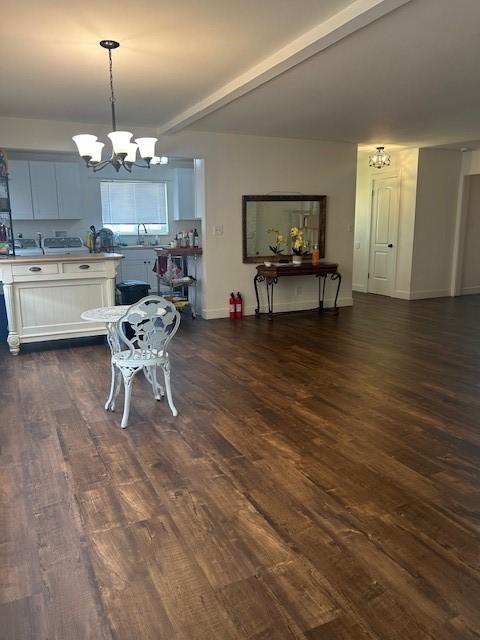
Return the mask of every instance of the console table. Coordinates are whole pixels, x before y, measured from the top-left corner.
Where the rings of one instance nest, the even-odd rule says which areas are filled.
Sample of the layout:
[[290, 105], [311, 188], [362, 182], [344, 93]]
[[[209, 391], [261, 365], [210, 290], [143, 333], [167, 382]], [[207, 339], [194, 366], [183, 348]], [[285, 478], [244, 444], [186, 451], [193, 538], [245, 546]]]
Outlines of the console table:
[[278, 279], [282, 277], [287, 277], [313, 275], [319, 279], [319, 304], [318, 309], [320, 312], [324, 310], [324, 299], [325, 285], [327, 277], [334, 281], [337, 281], [337, 287], [333, 309], [336, 314], [338, 311], [337, 303], [342, 277], [338, 270], [338, 264], [330, 262], [322, 261], [315, 265], [310, 262], [305, 262], [299, 265], [294, 265], [293, 263], [275, 264], [268, 266], [261, 264], [256, 267], [257, 272], [254, 278], [254, 284], [257, 306], [255, 310], [255, 315], [260, 316], [260, 306], [258, 290], [258, 282], [266, 282], [268, 309], [268, 313], [270, 320], [273, 316], [273, 295], [274, 285], [278, 284]]

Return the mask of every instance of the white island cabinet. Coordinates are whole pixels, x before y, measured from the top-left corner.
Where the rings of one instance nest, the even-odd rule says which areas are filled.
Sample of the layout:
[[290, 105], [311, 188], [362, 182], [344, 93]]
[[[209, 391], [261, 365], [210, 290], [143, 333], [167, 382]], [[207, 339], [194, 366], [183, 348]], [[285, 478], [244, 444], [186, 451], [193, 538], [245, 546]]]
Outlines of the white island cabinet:
[[3, 283], [9, 330], [7, 341], [12, 354], [18, 354], [22, 343], [27, 343], [66, 338], [102, 335], [106, 333], [105, 323], [92, 323], [83, 321], [80, 316], [86, 309], [115, 305], [115, 285], [116, 269], [123, 256], [116, 254], [91, 254], [82, 256], [66, 256], [14, 257], [0, 260], [0, 279]]

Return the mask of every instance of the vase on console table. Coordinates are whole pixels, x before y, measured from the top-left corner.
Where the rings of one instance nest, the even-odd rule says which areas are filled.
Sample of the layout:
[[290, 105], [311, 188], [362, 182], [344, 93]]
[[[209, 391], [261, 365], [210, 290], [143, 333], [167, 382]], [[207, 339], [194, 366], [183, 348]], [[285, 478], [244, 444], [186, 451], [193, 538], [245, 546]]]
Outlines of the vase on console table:
[[292, 257], [292, 264], [296, 265], [300, 265], [303, 263], [303, 259], [302, 255], [298, 255], [294, 254]]

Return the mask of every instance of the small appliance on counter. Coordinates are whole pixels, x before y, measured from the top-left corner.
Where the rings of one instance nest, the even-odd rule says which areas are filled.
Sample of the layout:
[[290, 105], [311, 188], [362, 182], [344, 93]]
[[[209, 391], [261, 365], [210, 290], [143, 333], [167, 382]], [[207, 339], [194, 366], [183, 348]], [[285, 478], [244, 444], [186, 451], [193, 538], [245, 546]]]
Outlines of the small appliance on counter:
[[80, 237], [46, 237], [42, 239], [42, 246], [45, 255], [81, 255], [89, 253], [89, 249], [84, 244]]
[[115, 243], [114, 234], [112, 230], [108, 228], [101, 228], [97, 235], [97, 243], [99, 251], [107, 253], [113, 252]]
[[33, 238], [22, 238], [24, 237], [15, 239], [14, 243], [15, 249], [15, 255], [20, 256], [40, 256], [45, 254], [42, 249]]

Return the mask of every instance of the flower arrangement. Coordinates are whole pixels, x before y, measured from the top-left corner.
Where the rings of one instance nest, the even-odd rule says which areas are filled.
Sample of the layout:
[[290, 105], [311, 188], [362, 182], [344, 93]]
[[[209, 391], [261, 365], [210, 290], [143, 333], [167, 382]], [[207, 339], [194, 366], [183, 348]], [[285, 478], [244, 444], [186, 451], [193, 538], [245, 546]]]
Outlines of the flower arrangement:
[[275, 242], [269, 245], [269, 249], [276, 255], [280, 255], [284, 251], [280, 247], [282, 245], [286, 245], [286, 239], [284, 235], [277, 229], [271, 228], [267, 230], [269, 234], [275, 234]]
[[290, 230], [290, 235], [292, 239], [292, 250], [295, 255], [301, 256], [307, 254], [308, 252], [307, 248], [308, 244], [304, 239], [303, 230], [298, 227], [294, 226]]

